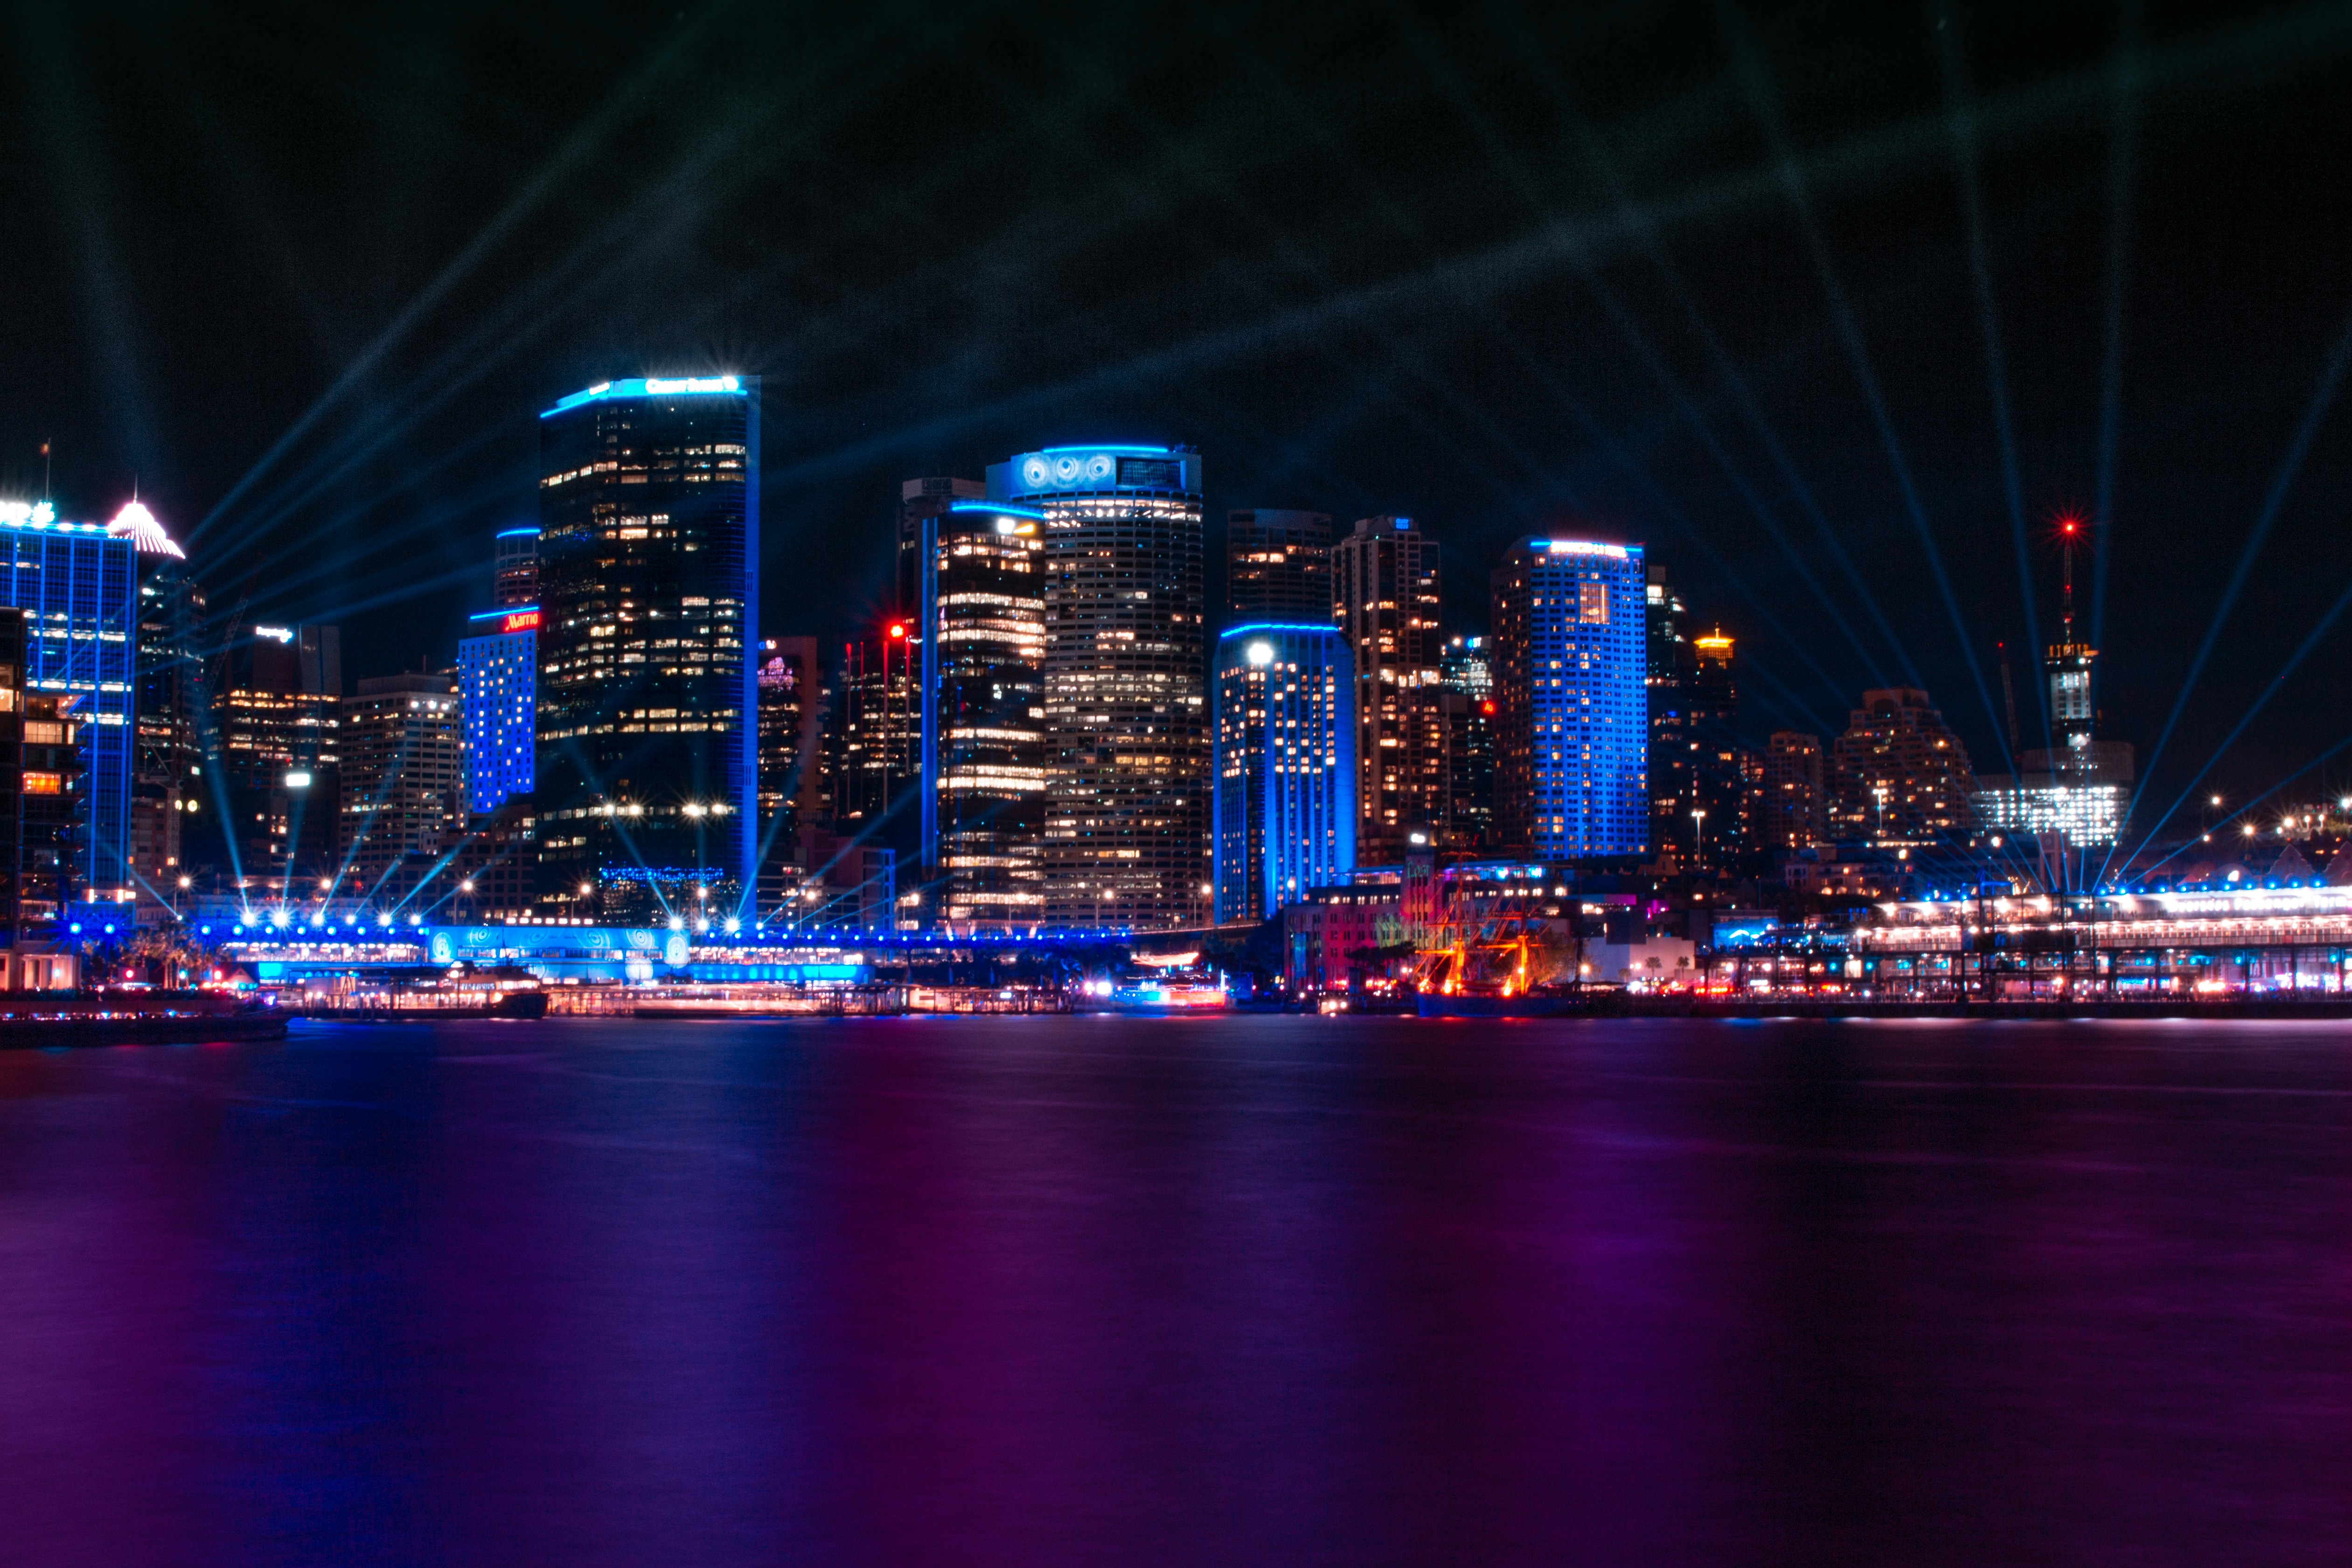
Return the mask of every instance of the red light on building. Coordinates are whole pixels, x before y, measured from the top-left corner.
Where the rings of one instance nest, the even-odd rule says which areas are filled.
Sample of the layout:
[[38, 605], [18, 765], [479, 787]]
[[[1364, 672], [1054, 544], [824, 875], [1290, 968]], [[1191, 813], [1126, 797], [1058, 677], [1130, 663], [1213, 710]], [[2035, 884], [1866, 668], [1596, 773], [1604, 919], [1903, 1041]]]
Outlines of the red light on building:
[[894, 623], [888, 626], [888, 636], [894, 639], [900, 639], [906, 637], [906, 628], [903, 624]]
[[541, 625], [541, 612], [534, 609], [513, 613], [505, 616], [501, 624], [501, 632], [509, 633], [526, 629], [536, 629]]
[[1496, 711], [1495, 702], [1491, 700], [1483, 700], [1479, 704], [1481, 713], [1486, 715], [1492, 715]]

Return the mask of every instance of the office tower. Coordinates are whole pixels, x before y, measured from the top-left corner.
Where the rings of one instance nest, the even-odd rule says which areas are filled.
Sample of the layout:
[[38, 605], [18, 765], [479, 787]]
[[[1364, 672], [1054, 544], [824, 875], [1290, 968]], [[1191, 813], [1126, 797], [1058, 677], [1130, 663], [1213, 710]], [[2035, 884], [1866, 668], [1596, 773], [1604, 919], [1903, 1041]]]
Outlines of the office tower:
[[1770, 734], [1763, 760], [1764, 802], [1761, 830], [1766, 847], [1774, 853], [1803, 850], [1830, 841], [1827, 788], [1822, 744], [1816, 735], [1783, 731]]
[[1359, 850], [1368, 862], [1396, 861], [1415, 830], [1426, 834], [1443, 812], [1444, 719], [1440, 700], [1439, 547], [1403, 517], [1378, 516], [1360, 520], [1333, 550], [1334, 615], [1351, 649], [1356, 675]]
[[535, 780], [538, 642], [542, 612], [527, 603], [470, 616], [468, 636], [459, 640], [457, 668], [462, 710], [467, 780], [465, 809], [476, 815], [490, 815], [513, 797], [532, 795]]
[[1043, 682], [1045, 647], [1045, 512], [1034, 507], [959, 499], [924, 521], [921, 641], [922, 867], [927, 884], [918, 915], [924, 922], [1002, 930], [1035, 927], [1045, 920], [1043, 844], [1047, 773]]
[[76, 825], [81, 763], [72, 697], [34, 689], [29, 676], [28, 616], [22, 609], [0, 606], [0, 939], [6, 950], [0, 988], [10, 992], [69, 987], [76, 978], [73, 956], [56, 954], [45, 945], [59, 936], [63, 909], [78, 897]]
[[1229, 510], [1226, 557], [1226, 613], [1229, 623], [1261, 621], [1319, 625], [1329, 616], [1334, 602], [1331, 581], [1331, 520], [1328, 513], [1264, 508]]
[[1332, 884], [1355, 867], [1354, 661], [1337, 627], [1307, 623], [1249, 623], [1220, 636], [1214, 662], [1215, 731], [1213, 805], [1214, 919], [1218, 924], [1265, 921], [1316, 887]]
[[72, 856], [77, 899], [116, 900], [132, 898], [130, 826], [135, 717], [138, 544], [130, 532], [111, 533], [106, 524], [58, 521], [48, 503], [0, 502], [0, 605], [26, 611], [26, 662], [27, 689], [74, 697], [70, 711], [80, 746], [79, 811]]
[[536, 527], [519, 527], [499, 531], [494, 538], [494, 609], [519, 609], [537, 605], [539, 572], [538, 549], [541, 530]]
[[829, 784], [825, 743], [829, 703], [817, 638], [804, 636], [762, 640], [757, 673], [760, 839], [757, 908], [763, 916], [785, 902], [800, 880], [802, 829], [827, 820]]
[[921, 621], [926, 525], [946, 515], [955, 502], [984, 500], [988, 492], [982, 481], [952, 477], [928, 477], [903, 481], [896, 524], [890, 593], [885, 610], [887, 617], [912, 625]]
[[[1648, 768], [1652, 844], [1661, 856], [1686, 867], [1723, 870], [1751, 848], [1752, 810], [1747, 775], [1761, 766], [1738, 740], [1738, 695], [1735, 669], [1736, 641], [1717, 629], [1714, 633], [1677, 637], [1666, 652], [1677, 669], [1670, 679], [1651, 675], [1648, 686], [1649, 750]], [[1652, 601], [1651, 669], [1658, 668], [1658, 605]], [[1659, 589], [1654, 570], [1651, 590]]]
[[639, 922], [740, 910], [751, 895], [757, 825], [756, 690], [752, 650], [759, 552], [759, 405], [757, 378], [721, 376], [609, 381], [566, 397], [541, 416], [542, 467], [539, 552], [541, 682], [534, 775], [544, 913], [551, 918]]
[[1202, 689], [1205, 651], [1202, 458], [1188, 447], [1051, 447], [988, 468], [990, 498], [1034, 507], [1044, 514], [1045, 594], [1045, 710], [1049, 768], [1044, 854], [1048, 925], [1144, 929], [1199, 926], [1210, 914], [1207, 823], [1210, 761], [1209, 719]]
[[360, 680], [357, 694], [343, 706], [341, 804], [343, 852], [351, 868], [340, 890], [350, 897], [397, 899], [417, 886], [467, 812], [464, 727], [457, 682], [447, 674], [410, 673]]
[[832, 768], [834, 786], [833, 815], [842, 830], [868, 841], [887, 844], [912, 858], [920, 837], [921, 810], [918, 800], [921, 778], [920, 603], [914, 613], [892, 619], [844, 643], [839, 679], [843, 704]]
[[1852, 711], [1848, 730], [1834, 742], [1832, 754], [1832, 833], [1840, 841], [1863, 840], [1879, 846], [1916, 846], [1969, 831], [1971, 825], [1971, 781], [1967, 752], [1924, 692], [1907, 688], [1864, 691], [1862, 707]]
[[1436, 823], [1440, 846], [1458, 851], [1479, 852], [1495, 847], [1495, 700], [1486, 637], [1456, 636], [1441, 648], [1439, 699], [1444, 759], [1439, 772], [1443, 794]]
[[174, 904], [183, 868], [185, 819], [212, 806], [201, 773], [202, 755], [211, 725], [202, 647], [206, 612], [205, 592], [189, 574], [184, 554], [144, 506], [133, 500], [108, 526], [109, 533], [131, 540], [139, 569], [133, 750], [128, 863], [142, 907]]
[[1641, 854], [1648, 824], [1645, 588], [1642, 546], [1569, 539], [1529, 538], [1512, 546], [1492, 578], [1496, 741], [1497, 832], [1504, 847], [1549, 859]]
[[210, 748], [203, 765], [212, 776], [183, 830], [184, 859], [193, 868], [236, 879], [250, 892], [332, 877], [342, 862], [340, 829], [341, 692], [324, 686], [331, 677], [340, 683], [339, 628], [331, 626], [286, 626], [243, 623], [229, 628], [223, 655], [210, 665], [214, 703]]

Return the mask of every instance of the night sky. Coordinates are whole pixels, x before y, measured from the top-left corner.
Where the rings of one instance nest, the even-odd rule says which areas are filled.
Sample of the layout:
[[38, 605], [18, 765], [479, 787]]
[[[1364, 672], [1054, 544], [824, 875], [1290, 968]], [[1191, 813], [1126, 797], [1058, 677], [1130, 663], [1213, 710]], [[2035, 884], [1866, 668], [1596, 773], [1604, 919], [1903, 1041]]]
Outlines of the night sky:
[[[37, 496], [47, 438], [66, 515], [109, 517], [133, 486], [189, 548], [216, 606], [270, 620], [341, 619], [351, 675], [450, 660], [462, 616], [488, 605], [489, 534], [533, 517], [538, 409], [604, 377], [734, 371], [765, 377], [763, 633], [840, 633], [877, 600], [898, 480], [1089, 438], [1191, 442], [1205, 453], [1213, 545], [1229, 505], [1413, 514], [1444, 542], [1448, 617], [1480, 630], [1488, 568], [1513, 536], [1564, 528], [1645, 542], [1697, 613], [1741, 638], [1750, 728], [1836, 731], [1864, 686], [1924, 681], [1987, 772], [2002, 766], [1995, 647], [2054, 636], [2061, 512], [2095, 520], [2107, 556], [2082, 568], [2082, 615], [2105, 651], [2105, 733], [2152, 752], [2211, 637], [2141, 816], [2170, 802], [2300, 649], [2304, 658], [2212, 775], [2232, 793], [2263, 787], [2352, 735], [2342, 625], [2310, 641], [2351, 583], [2352, 389], [2336, 398], [2352, 309], [2352, 7], [2041, 5], [1985, 8], [1872, 5], [1360, 7], [1274, 20], [1256, 6], [739, 6], [58, 7], [0, 19], [0, 495]], [[2019, 665], [2022, 728], [2040, 744], [2033, 666]], [[2352, 785], [2352, 748], [2311, 784]]]

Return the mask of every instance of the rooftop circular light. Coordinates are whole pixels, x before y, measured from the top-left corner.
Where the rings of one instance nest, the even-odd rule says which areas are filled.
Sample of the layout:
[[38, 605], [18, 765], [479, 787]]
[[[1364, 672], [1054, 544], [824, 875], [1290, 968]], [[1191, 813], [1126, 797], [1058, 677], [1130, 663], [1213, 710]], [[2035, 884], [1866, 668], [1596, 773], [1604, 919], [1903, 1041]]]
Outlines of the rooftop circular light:
[[1275, 650], [1271, 642], [1260, 640], [1252, 643], [1247, 648], [1245, 657], [1251, 665], [1260, 667], [1270, 665], [1275, 658]]
[[151, 511], [141, 502], [133, 500], [125, 505], [105, 527], [110, 536], [131, 538], [137, 554], [159, 555], [185, 560], [184, 552], [168, 535]]

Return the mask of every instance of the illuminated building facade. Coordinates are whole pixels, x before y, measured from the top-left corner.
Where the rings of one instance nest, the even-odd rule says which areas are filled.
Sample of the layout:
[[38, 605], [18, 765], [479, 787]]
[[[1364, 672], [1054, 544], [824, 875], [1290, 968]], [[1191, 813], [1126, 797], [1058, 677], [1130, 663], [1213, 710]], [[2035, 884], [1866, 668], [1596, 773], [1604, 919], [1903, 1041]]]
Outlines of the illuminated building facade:
[[1048, 771], [1043, 684], [1045, 632], [1044, 511], [1013, 503], [961, 499], [924, 521], [921, 645], [922, 861], [928, 884], [918, 917], [926, 922], [1002, 930], [1035, 927], [1045, 920], [1045, 894], [1042, 854]]
[[75, 871], [80, 758], [71, 695], [33, 689], [27, 680], [29, 616], [18, 608], [0, 608], [0, 991], [58, 989], [74, 984], [75, 960], [47, 945], [57, 938], [63, 907], [76, 900], [82, 885]]
[[536, 605], [538, 595], [538, 544], [541, 531], [536, 527], [520, 527], [501, 531], [494, 538], [494, 608], [517, 609]]
[[1645, 584], [1642, 546], [1569, 539], [1529, 538], [1514, 544], [1491, 579], [1496, 730], [1496, 817], [1502, 847], [1548, 859], [1636, 855], [1643, 851], [1648, 826]]
[[1862, 707], [1852, 711], [1848, 730], [1834, 742], [1832, 758], [1832, 836], [1841, 842], [1860, 841], [1884, 847], [1924, 845], [1969, 832], [1973, 824], [1969, 764], [1965, 749], [1924, 692], [1910, 688], [1864, 691]]
[[68, 698], [81, 752], [72, 862], [79, 898], [112, 900], [131, 898], [131, 805], [135, 740], [138, 547], [133, 538], [101, 524], [58, 521], [47, 503], [0, 502], [0, 605], [25, 611], [25, 687], [31, 695]]
[[803, 830], [824, 820], [830, 786], [824, 743], [829, 696], [822, 670], [818, 639], [811, 636], [762, 640], [757, 673], [760, 841], [758, 908], [763, 916], [788, 900], [806, 863], [802, 847]]
[[1763, 801], [1761, 830], [1765, 848], [1773, 852], [1802, 851], [1830, 841], [1824, 752], [1819, 736], [1787, 731], [1771, 733], [1763, 756]]
[[1205, 647], [1201, 457], [1188, 448], [1087, 446], [1032, 451], [989, 468], [990, 499], [1032, 507], [1044, 514], [1045, 590], [1045, 710], [1049, 769], [1044, 851], [1048, 925], [1148, 929], [1197, 926], [1208, 918], [1209, 720], [1202, 689]]
[[1308, 623], [1248, 623], [1219, 637], [1214, 665], [1215, 722], [1213, 805], [1214, 920], [1220, 924], [1263, 921], [1355, 869], [1354, 663], [1344, 638], [1335, 626]]
[[1231, 622], [1268, 621], [1320, 625], [1329, 615], [1334, 602], [1331, 583], [1331, 520], [1328, 514], [1313, 511], [1263, 508], [1229, 510], [1226, 558], [1226, 609]]
[[410, 673], [360, 680], [357, 694], [344, 705], [342, 732], [341, 840], [350, 868], [347, 892], [362, 898], [398, 897], [418, 884], [464, 820], [467, 805], [463, 718], [457, 682], [446, 675]]
[[161, 910], [177, 900], [188, 817], [214, 811], [200, 769], [211, 721], [202, 651], [206, 604], [203, 589], [189, 574], [184, 554], [144, 506], [133, 500], [109, 525], [109, 532], [131, 540], [139, 566], [134, 736], [128, 860], [141, 909]]
[[842, 717], [833, 770], [835, 818], [844, 831], [912, 855], [920, 835], [921, 698], [918, 689], [921, 658], [919, 605], [917, 613], [894, 618], [844, 644], [840, 675]]
[[479, 816], [493, 813], [511, 798], [534, 793], [540, 609], [524, 604], [469, 616], [473, 635], [459, 639], [458, 675], [462, 698], [467, 779], [466, 809]]
[[183, 838], [186, 863], [217, 877], [234, 876], [248, 893], [333, 875], [342, 863], [340, 842], [341, 674], [338, 626], [240, 625], [233, 628], [221, 688], [214, 696], [212, 742], [203, 764], [215, 778], [199, 798], [204, 810], [189, 814]]
[[551, 919], [701, 921], [705, 910], [731, 919], [751, 897], [757, 826], [756, 692], [753, 651], [759, 545], [759, 405], [757, 378], [716, 376], [609, 381], [566, 397], [541, 415], [541, 535], [538, 542], [541, 673], [534, 773], [543, 912]]
[[1736, 640], [1717, 631], [1677, 637], [1672, 649], [1676, 669], [1671, 679], [1658, 677], [1654, 634], [1648, 697], [1651, 844], [1660, 856], [1694, 868], [1723, 869], [1752, 847], [1761, 826], [1751, 820], [1760, 802], [1760, 763], [1738, 741], [1738, 694], [1735, 666]]
[[1440, 699], [1440, 547], [1406, 518], [1383, 515], [1359, 520], [1333, 549], [1334, 615], [1353, 654], [1356, 683], [1359, 845], [1366, 859], [1385, 862], [1400, 858], [1413, 831], [1426, 834], [1442, 814], [1444, 719]]

